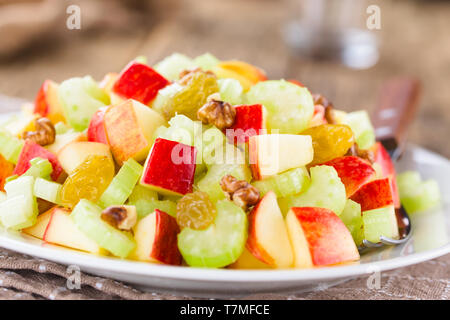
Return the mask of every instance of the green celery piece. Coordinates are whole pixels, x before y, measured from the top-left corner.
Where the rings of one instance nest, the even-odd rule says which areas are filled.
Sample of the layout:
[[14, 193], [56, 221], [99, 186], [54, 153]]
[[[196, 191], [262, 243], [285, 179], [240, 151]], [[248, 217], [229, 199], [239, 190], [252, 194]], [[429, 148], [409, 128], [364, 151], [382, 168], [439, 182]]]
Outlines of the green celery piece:
[[55, 131], [57, 135], [67, 133], [71, 128], [67, 126], [64, 122], [60, 121], [54, 125]]
[[218, 268], [226, 266], [236, 261], [243, 252], [247, 238], [247, 217], [244, 211], [233, 203], [226, 200], [216, 202], [217, 214], [214, 223], [204, 230], [195, 230], [188, 228], [184, 228], [178, 236], [178, 247], [184, 259], [189, 266], [200, 267]]
[[348, 125], [352, 130], [355, 136], [355, 138], [359, 148], [364, 149], [369, 149], [375, 142], [375, 132], [371, 122], [368, 114], [366, 110], [357, 111], [348, 113], [347, 114], [344, 120], [344, 124]]
[[359, 246], [364, 238], [363, 224], [361, 212], [361, 205], [349, 199], [348, 199], [346, 203], [345, 207], [343, 211], [339, 216], [351, 233], [356, 245]]
[[17, 174], [12, 175], [10, 176], [5, 179], [5, 183], [7, 183], [16, 179], [19, 177]]
[[62, 201], [60, 201], [60, 197], [62, 186], [61, 184], [41, 178], [37, 178], [35, 181], [34, 188], [34, 195], [38, 198], [48, 201], [52, 203], [58, 204]]
[[220, 62], [220, 60], [215, 57], [215, 56], [208, 52], [194, 58], [194, 62], [196, 65], [204, 70], [210, 70]]
[[176, 219], [176, 203], [172, 201], [168, 200], [148, 200], [142, 199], [133, 204], [129, 203], [130, 204], [135, 205], [139, 219], [143, 218], [149, 214], [153, 213], [156, 208], [170, 215]]
[[167, 79], [171, 81], [179, 80], [179, 75], [182, 71], [196, 68], [197, 66], [194, 61], [190, 58], [182, 54], [178, 53], [174, 53], [161, 61], [154, 66], [155, 70]]
[[17, 164], [18, 159], [24, 143], [23, 141], [17, 138], [6, 132], [0, 131], [0, 154], [8, 161], [14, 163], [12, 164]]
[[294, 195], [284, 198], [279, 199], [280, 210], [285, 214], [288, 212], [291, 207], [317, 207], [326, 208], [332, 210], [335, 214], [340, 215], [344, 209], [347, 201], [345, 187], [341, 181], [335, 169], [330, 166], [323, 165], [310, 168], [311, 182], [307, 190], [298, 195]]
[[137, 162], [131, 158], [122, 165], [122, 166], [117, 174], [112, 181], [108, 187], [101, 196], [98, 203], [101, 207], [105, 208], [109, 206], [116, 205], [121, 205], [125, 203], [125, 202], [131, 194], [143, 171], [143, 167]]
[[243, 88], [239, 81], [235, 79], [218, 79], [219, 91], [221, 100], [225, 101], [233, 105], [243, 104], [244, 100], [243, 93]]
[[50, 178], [50, 176], [53, 171], [53, 168], [50, 162], [46, 159], [43, 159], [38, 157], [31, 160], [30, 161], [30, 168], [22, 175], [25, 176], [31, 176], [35, 178], [51, 179]]
[[439, 186], [435, 180], [422, 181], [419, 172], [408, 171], [398, 175], [397, 179], [400, 197], [401, 202], [407, 212], [411, 214], [418, 212], [422, 212], [437, 206], [441, 203], [441, 198]]
[[220, 181], [222, 177], [228, 174], [233, 176], [239, 180], [245, 180], [250, 183], [251, 177], [251, 173], [249, 169], [246, 165], [241, 165], [217, 164], [210, 166], [205, 176], [199, 180], [196, 186], [199, 190], [204, 192], [208, 194], [212, 202], [214, 202], [218, 200], [225, 199], [225, 195], [220, 185]]
[[97, 109], [106, 105], [109, 104], [109, 97], [90, 76], [88, 76], [81, 78], [73, 78], [63, 81], [58, 88], [58, 96], [66, 119], [69, 125], [77, 131], [83, 131], [88, 127], [90, 120]]
[[375, 243], [379, 242], [381, 236], [392, 238], [398, 238], [398, 227], [395, 212], [394, 206], [388, 206], [380, 208], [366, 211], [364, 211], [362, 215], [364, 232], [364, 237], [365, 239]]
[[314, 104], [312, 96], [308, 89], [283, 80], [270, 80], [268, 81], [262, 81], [252, 86], [246, 94], [247, 103], [252, 104], [260, 103], [264, 105], [267, 111], [267, 124], [272, 133], [286, 133], [297, 134], [307, 128], [314, 112]]
[[258, 181], [254, 181], [252, 184], [259, 190], [261, 196], [265, 195], [268, 191], [274, 191], [277, 197], [285, 197], [296, 194], [300, 193], [307, 189], [310, 183], [309, 175], [305, 167], [301, 167], [299, 168], [291, 169], [277, 175], [273, 177]]
[[8, 183], [6, 183], [4, 187], [7, 195], [7, 199], [1, 203], [0, 214], [0, 221], [4, 227], [17, 230], [31, 226], [35, 223], [38, 213], [37, 202], [33, 192], [34, 186], [34, 178], [30, 176], [22, 176]]
[[134, 188], [132, 193], [128, 199], [127, 204], [135, 206], [137, 211], [138, 217], [142, 218], [155, 211], [155, 209], [159, 209], [175, 217], [176, 217], [176, 202], [169, 200], [158, 200], [158, 194], [154, 191], [142, 186], [138, 184]]
[[128, 233], [120, 231], [101, 219], [101, 215], [102, 209], [93, 203], [83, 198], [75, 207], [70, 215], [74, 221], [78, 229], [94, 241], [101, 247], [112, 253], [112, 254], [121, 258], [126, 258], [132, 251], [136, 245], [135, 241], [132, 236]]

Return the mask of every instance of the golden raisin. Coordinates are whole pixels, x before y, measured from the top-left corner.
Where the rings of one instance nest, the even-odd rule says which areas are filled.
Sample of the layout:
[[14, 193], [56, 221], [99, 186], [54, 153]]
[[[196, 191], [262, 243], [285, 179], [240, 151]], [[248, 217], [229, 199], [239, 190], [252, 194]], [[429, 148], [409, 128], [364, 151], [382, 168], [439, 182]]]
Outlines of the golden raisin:
[[206, 193], [199, 191], [186, 194], [178, 201], [176, 211], [177, 212], [176, 219], [180, 228], [190, 228], [196, 230], [200, 230], [205, 229], [213, 223], [216, 215], [216, 210], [215, 206], [211, 201]]
[[105, 156], [89, 156], [86, 160], [77, 167], [68, 177], [64, 183], [61, 192], [61, 204], [66, 207], [73, 208], [81, 199], [85, 199], [96, 202], [109, 185], [114, 177], [115, 171], [114, 165], [111, 159]]
[[310, 165], [320, 164], [341, 156], [345, 155], [355, 142], [352, 130], [347, 125], [333, 124], [326, 124], [308, 128], [300, 134], [305, 135], [310, 135], [312, 139], [314, 154], [314, 158]]

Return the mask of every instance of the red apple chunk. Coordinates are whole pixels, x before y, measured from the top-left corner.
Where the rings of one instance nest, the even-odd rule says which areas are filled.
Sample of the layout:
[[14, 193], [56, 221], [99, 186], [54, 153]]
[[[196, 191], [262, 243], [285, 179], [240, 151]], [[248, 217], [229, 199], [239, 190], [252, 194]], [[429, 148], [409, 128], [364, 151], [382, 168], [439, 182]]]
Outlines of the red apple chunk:
[[350, 199], [360, 204], [361, 206], [361, 210], [364, 211], [375, 209], [391, 205], [394, 203], [389, 178], [374, 180], [366, 184], [359, 189]]

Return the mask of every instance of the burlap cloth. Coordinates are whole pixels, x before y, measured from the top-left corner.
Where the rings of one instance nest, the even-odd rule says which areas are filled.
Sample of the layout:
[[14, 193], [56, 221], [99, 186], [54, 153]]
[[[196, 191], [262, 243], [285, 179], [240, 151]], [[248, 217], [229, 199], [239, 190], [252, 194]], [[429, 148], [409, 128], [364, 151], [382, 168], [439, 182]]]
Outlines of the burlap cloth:
[[[67, 278], [73, 273], [68, 273], [66, 266], [20, 254], [0, 247], [0, 299], [50, 299], [54, 300], [67, 299], [146, 299], [150, 300], [161, 299], [194, 299], [181, 294], [175, 295], [158, 292], [143, 292], [123, 283], [109, 279], [95, 276], [81, 272], [81, 288], [77, 290], [69, 290], [67, 284]], [[450, 254], [443, 257], [416, 265], [387, 272], [381, 273], [381, 284], [379, 289], [369, 289], [367, 285], [367, 277], [363, 277], [349, 281], [337, 286], [308, 293], [273, 294], [259, 294], [243, 297], [245, 299], [287, 299], [292, 300], [319, 299], [439, 299], [446, 300], [450, 299]]]

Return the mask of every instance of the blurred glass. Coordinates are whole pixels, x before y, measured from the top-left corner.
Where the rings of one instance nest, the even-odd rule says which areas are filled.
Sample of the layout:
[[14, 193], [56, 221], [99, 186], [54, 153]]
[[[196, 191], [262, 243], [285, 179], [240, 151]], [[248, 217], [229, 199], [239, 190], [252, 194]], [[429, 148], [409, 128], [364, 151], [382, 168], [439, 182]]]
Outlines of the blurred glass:
[[366, 12], [370, 2], [363, 0], [290, 0], [289, 8], [294, 14], [293, 19], [285, 26], [284, 35], [288, 44], [297, 54], [316, 59], [337, 60], [350, 67], [360, 69], [368, 68], [377, 63], [379, 57], [377, 36], [374, 31], [368, 30], [367, 21], [370, 15]]

